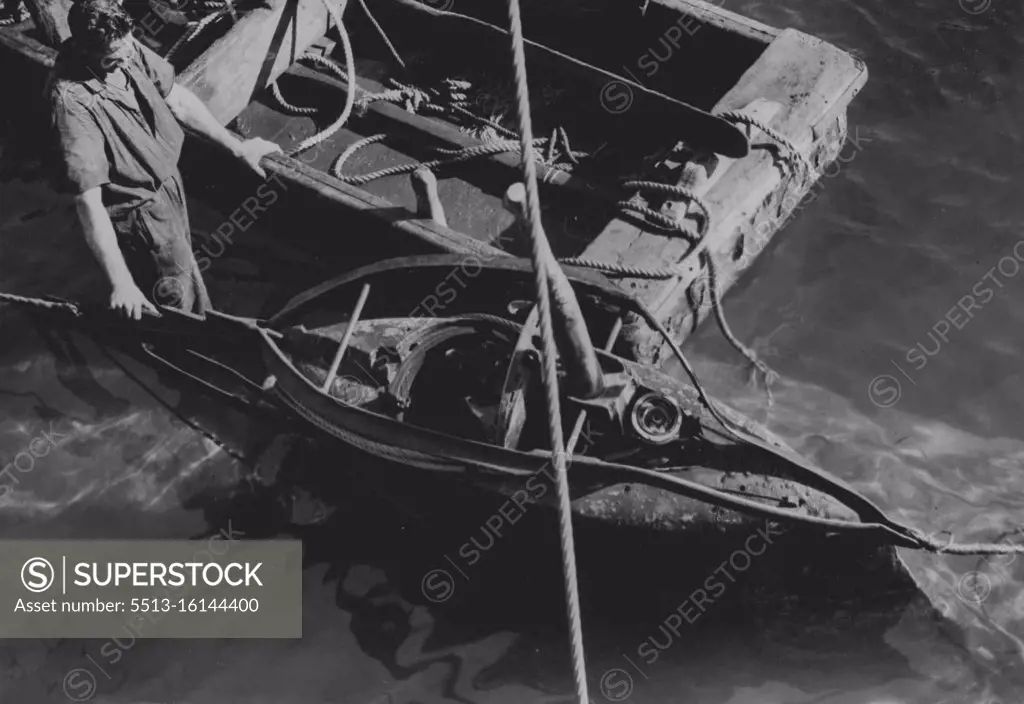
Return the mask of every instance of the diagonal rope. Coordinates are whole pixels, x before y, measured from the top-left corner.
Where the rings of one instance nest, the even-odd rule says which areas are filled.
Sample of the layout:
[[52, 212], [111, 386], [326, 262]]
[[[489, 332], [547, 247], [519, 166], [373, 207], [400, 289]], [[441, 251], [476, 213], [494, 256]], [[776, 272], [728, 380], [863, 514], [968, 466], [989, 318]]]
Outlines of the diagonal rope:
[[[340, 36], [346, 64], [347, 90], [346, 99], [342, 112], [334, 122], [322, 131], [307, 138], [291, 148], [286, 153], [288, 157], [293, 157], [327, 140], [343, 127], [352, 113], [355, 105], [355, 94], [358, 89], [355, 68], [355, 61], [349, 35], [343, 23], [342, 14], [347, 6], [347, 0], [344, 1], [341, 12], [328, 0], [321, 0], [328, 12], [328, 26], [332, 20]], [[305, 57], [320, 63], [332, 63], [328, 60], [314, 55], [308, 55]]]
[[581, 704], [589, 704], [575, 557], [574, 539], [571, 518], [572, 512], [560, 408], [557, 372], [557, 354], [554, 337], [549, 284], [549, 268], [557, 265], [543, 230], [539, 200], [524, 46], [519, 0], [509, 0], [509, 12], [519, 120], [522, 164], [526, 191], [526, 207], [530, 225], [533, 265], [535, 270], [543, 351], [543, 379], [545, 387], [552, 455], [557, 477], [561, 542], [566, 596], [572, 641], [573, 666], [578, 700]]

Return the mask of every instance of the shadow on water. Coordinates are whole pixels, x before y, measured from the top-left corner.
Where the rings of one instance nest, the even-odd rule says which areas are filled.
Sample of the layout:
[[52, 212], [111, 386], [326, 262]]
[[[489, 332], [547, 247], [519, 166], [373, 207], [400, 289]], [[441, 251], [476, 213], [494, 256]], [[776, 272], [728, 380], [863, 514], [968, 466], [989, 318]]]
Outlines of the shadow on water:
[[[354, 451], [302, 442], [283, 464], [275, 482], [252, 495], [238, 494], [221, 515], [249, 515], [266, 527], [267, 509], [241, 509], [241, 504], [281, 506], [281, 494], [297, 491], [318, 497], [335, 510], [319, 525], [282, 524], [274, 530], [300, 538], [306, 547], [306, 569], [325, 566], [324, 584], [334, 584], [337, 607], [351, 614], [350, 630], [363, 653], [382, 664], [395, 680], [404, 680], [439, 663], [450, 669], [451, 683], [458, 681], [465, 650], [504, 631], [516, 634], [504, 655], [474, 676], [472, 690], [486, 691], [517, 683], [552, 695], [572, 692], [557, 519], [552, 512], [539, 509], [500, 522], [493, 517], [509, 514], [509, 503], [453, 482], [425, 479]], [[701, 544], [644, 531], [627, 531], [584, 521], [577, 526], [577, 560], [591, 680], [609, 700], [655, 676], [665, 662], [688, 671], [693, 662], [720, 667], [741, 651], [755, 651], [792, 666], [805, 664], [809, 642], [818, 656], [819, 675], [852, 676], [858, 662], [877, 671], [880, 658], [893, 675], [911, 676], [915, 670], [891, 642], [893, 634], [905, 629], [926, 637], [945, 658], [960, 659], [979, 681], [993, 674], [962, 647], [962, 633], [923, 597], [886, 551], [879, 552], [770, 525], [751, 533], [762, 539], [731, 545], [707, 535]], [[720, 698], [703, 691], [701, 701], [726, 703], [731, 687], [760, 687], [764, 673], [753, 669], [746, 676], [733, 672]], [[368, 569], [378, 576], [367, 584]]]

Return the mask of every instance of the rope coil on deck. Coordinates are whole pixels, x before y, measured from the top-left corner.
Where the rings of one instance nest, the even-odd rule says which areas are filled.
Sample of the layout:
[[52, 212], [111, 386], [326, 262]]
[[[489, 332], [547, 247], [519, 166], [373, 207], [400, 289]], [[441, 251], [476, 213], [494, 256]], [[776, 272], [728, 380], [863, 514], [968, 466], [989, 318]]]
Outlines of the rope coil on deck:
[[[431, 170], [481, 157], [514, 152], [522, 150], [519, 144], [505, 140], [500, 140], [460, 149], [450, 149], [438, 148], [434, 151], [446, 157], [423, 162], [414, 162], [388, 167], [364, 175], [347, 175], [342, 172], [343, 165], [358, 151], [370, 145], [385, 140], [388, 135], [376, 134], [359, 140], [348, 147], [332, 164], [329, 170], [331, 175], [348, 184], [355, 185], [364, 185], [381, 178], [412, 173], [425, 168]], [[544, 138], [534, 139], [534, 145], [539, 147], [548, 141]]]

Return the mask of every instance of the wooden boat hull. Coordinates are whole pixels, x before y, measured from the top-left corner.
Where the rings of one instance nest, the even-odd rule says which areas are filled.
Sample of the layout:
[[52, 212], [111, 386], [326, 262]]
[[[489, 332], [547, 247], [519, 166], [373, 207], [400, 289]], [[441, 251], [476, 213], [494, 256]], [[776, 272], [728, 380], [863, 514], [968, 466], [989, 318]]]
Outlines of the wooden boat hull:
[[[692, 235], [706, 219], [705, 247], [718, 263], [721, 293], [735, 284], [813, 186], [823, 169], [837, 157], [846, 139], [846, 107], [867, 79], [864, 64], [837, 48], [794, 30], [779, 31], [699, 0], [652, 0], [644, 13], [628, 3], [616, 8], [524, 2], [527, 38], [577, 59], [577, 64], [532, 45], [527, 60], [538, 83], [534, 102], [539, 136], [564, 122], [578, 147], [618, 156], [592, 172], [552, 169], [544, 187], [545, 225], [557, 253], [625, 271], [676, 268], [669, 278], [647, 279], [610, 273], [619, 288], [638, 296], [681, 342], [711, 311], [704, 270], [694, 259], [691, 241], [619, 211], [614, 201], [636, 195], [615, 182], [620, 177], [686, 184], [708, 209], [705, 219], [696, 203], [642, 193], [649, 207], [679, 220]], [[332, 176], [329, 167], [339, 154], [367, 136], [383, 132], [389, 139], [357, 152], [345, 166], [345, 178], [381, 168], [430, 159], [438, 148], [459, 149], [482, 144], [447, 116], [409, 113], [406, 105], [375, 100], [317, 147], [289, 157], [274, 157], [268, 167], [291, 205], [262, 217], [292, 231], [302, 230], [311, 249], [353, 227], [398, 232], [401, 251], [447, 251], [490, 258], [523, 252], [514, 217], [502, 203], [507, 186], [518, 179], [516, 153], [499, 154], [438, 173], [447, 227], [422, 215], [408, 175], [358, 183]], [[333, 120], [343, 103], [343, 81], [294, 62], [307, 50], [336, 55], [333, 40], [317, 42], [326, 27], [326, 10], [321, 0], [301, 0], [289, 14], [285, 0], [277, 0], [238, 21], [214, 26], [192, 48], [179, 52], [180, 82], [198, 93], [222, 121], [244, 136], [272, 139], [288, 150]], [[460, 68], [470, 47], [481, 47], [477, 66], [490, 75], [502, 76], [509, 70], [504, 38], [468, 21], [422, 13], [399, 2], [374, 9], [415, 75], [427, 79], [432, 65]], [[746, 155], [702, 143], [711, 133], [680, 118], [666, 126], [662, 101], [651, 90], [718, 117], [739, 110], [767, 125], [796, 150], [792, 155], [771, 134], [743, 126], [753, 148]], [[0, 50], [14, 59], [2, 80], [8, 95], [32, 96], [54, 54], [30, 22], [0, 28]], [[241, 168], [206, 147], [192, 149], [182, 165], [190, 191], [199, 192], [217, 182], [215, 198], [233, 212], [257, 189]], [[396, 74], [376, 30], [352, 7], [344, 14], [356, 46], [358, 84], [379, 93]], [[654, 336], [630, 329], [626, 337], [638, 358], [659, 363], [666, 350]], [[281, 94], [318, 110], [314, 116], [293, 115], [273, 100], [265, 88], [280, 75]], [[166, 51], [185, 30], [163, 21], [158, 31], [142, 33], [158, 51]], [[504, 27], [501, 15], [476, 7], [474, 16]], [[551, 91], [567, 91], [562, 107], [545, 104]], [[142, 3], [128, 3], [143, 20], [153, 12]], [[27, 112], [23, 128], [46, 124]], [[690, 71], [691, 65], [715, 66], [715, 71]], [[570, 19], [575, 30], [570, 37], [562, 31]], [[323, 222], [338, 223], [325, 234]]]

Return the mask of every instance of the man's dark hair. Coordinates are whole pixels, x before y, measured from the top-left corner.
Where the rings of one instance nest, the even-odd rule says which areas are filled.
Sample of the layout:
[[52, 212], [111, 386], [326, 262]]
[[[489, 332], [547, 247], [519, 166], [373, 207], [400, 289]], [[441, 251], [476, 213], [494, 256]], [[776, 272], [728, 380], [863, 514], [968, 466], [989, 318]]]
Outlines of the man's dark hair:
[[68, 14], [68, 24], [73, 42], [78, 49], [90, 51], [101, 51], [111, 43], [131, 33], [134, 25], [131, 17], [124, 9], [118, 0], [74, 0]]

